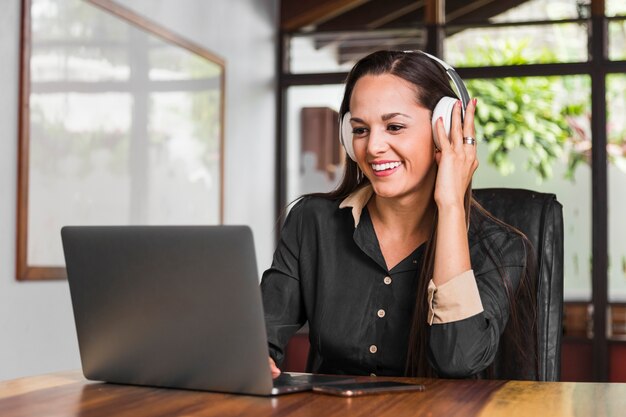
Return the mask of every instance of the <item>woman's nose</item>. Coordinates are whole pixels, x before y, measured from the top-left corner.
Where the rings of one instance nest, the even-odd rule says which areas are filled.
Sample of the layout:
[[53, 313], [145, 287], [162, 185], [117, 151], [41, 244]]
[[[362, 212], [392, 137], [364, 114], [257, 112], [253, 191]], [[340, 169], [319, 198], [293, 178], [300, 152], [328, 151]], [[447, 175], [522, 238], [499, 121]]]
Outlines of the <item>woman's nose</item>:
[[376, 129], [372, 129], [369, 136], [367, 150], [370, 155], [378, 155], [383, 153], [387, 150], [389, 146], [387, 138], [386, 132]]

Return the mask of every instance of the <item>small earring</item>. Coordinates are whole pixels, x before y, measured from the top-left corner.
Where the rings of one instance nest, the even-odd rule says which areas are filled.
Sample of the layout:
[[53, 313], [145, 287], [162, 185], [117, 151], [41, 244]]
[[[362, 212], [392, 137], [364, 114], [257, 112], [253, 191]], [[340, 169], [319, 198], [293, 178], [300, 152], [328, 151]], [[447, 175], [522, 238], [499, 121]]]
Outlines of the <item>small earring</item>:
[[359, 183], [363, 180], [364, 176], [364, 174], [363, 172], [357, 164], [357, 182]]

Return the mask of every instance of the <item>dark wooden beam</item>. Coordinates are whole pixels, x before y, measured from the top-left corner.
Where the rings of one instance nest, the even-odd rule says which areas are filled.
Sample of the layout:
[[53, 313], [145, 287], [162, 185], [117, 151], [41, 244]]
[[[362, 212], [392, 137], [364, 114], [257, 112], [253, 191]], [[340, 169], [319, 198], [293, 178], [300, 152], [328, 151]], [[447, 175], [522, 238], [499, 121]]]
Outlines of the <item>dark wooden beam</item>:
[[[509, 0], [501, 1], [493, 0], [476, 0], [468, 2], [466, 1], [458, 1], [448, 0], [446, 4], [446, 22], [448, 23], [457, 19], [461, 18], [478, 10], [493, 10], [495, 4], [499, 4], [501, 9], [506, 4], [512, 2]], [[511, 6], [504, 8], [505, 11]], [[493, 13], [492, 16], [498, 13]]]
[[281, 29], [285, 31], [295, 31], [307, 26], [316, 25], [331, 19], [363, 4], [370, 0], [283, 0], [281, 3]]
[[[481, 0], [474, 2], [469, 2], [466, 0], [446, 0], [445, 5], [445, 20], [446, 24], [462, 24], [466, 22], [474, 24], [478, 22], [487, 22], [489, 18], [504, 12], [529, 0]], [[425, 19], [423, 9], [419, 9], [412, 13], [407, 14], [389, 22], [382, 26], [382, 28], [391, 28], [408, 27], [423, 23]]]
[[[334, 11], [331, 15], [310, 23], [315, 25], [315, 32], [333, 32], [385, 28], [415, 27], [424, 24], [426, 19], [425, 15], [426, 3], [432, 0], [369, 0], [345, 9]], [[489, 18], [504, 12], [529, 0], [477, 0], [470, 2], [463, 0], [446, 0], [444, 17], [447, 24], [462, 24], [466, 22], [473, 24], [483, 22], [487, 22]], [[299, 25], [294, 31], [307, 25]], [[290, 3], [284, 3], [284, 7]]]
[[404, 27], [417, 27], [425, 25], [426, 15], [425, 6], [412, 12], [399, 17], [394, 20], [389, 21], [384, 25], [380, 28], [388, 29], [392, 29]]
[[465, 21], [485, 21], [490, 18], [505, 12], [529, 0], [478, 0], [470, 2], [463, 0], [448, 0], [446, 11], [446, 23], [459, 23]]
[[600, 382], [607, 381], [609, 370], [607, 331], [608, 275], [608, 199], [607, 157], [606, 146], [607, 141], [606, 126], [606, 74], [607, 46], [607, 22], [604, 16], [604, 0], [592, 0], [591, 33], [589, 51], [591, 66], [591, 119], [592, 153], [592, 282], [593, 326], [594, 331], [593, 338], [592, 351], [594, 380]]
[[373, 0], [327, 21], [317, 26], [316, 31], [332, 31], [373, 29], [381, 27], [406, 15], [424, 8], [425, 4], [425, 0]]
[[425, 5], [426, 17], [426, 24], [445, 24], [445, 0], [427, 0]]
[[592, 16], [603, 16], [605, 12], [605, 0], [592, 0], [591, 3], [591, 10]]
[[425, 51], [436, 56], [443, 57], [443, 41], [444, 37], [443, 26], [445, 23], [445, 0], [427, 0], [426, 4], [425, 13], [426, 34]]

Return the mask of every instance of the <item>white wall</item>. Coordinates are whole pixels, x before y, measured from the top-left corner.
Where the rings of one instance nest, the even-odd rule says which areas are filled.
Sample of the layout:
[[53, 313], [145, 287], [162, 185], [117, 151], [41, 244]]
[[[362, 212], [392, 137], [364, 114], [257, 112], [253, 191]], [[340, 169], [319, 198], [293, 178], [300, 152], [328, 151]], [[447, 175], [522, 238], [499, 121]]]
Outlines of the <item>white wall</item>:
[[[275, 112], [274, 97], [275, 80], [274, 67], [277, 8], [277, 0], [216, 0], [209, 2], [198, 0], [128, 0], [125, 4], [185, 37], [206, 47], [226, 60], [225, 193], [225, 222], [231, 224], [248, 224], [253, 228], [257, 247], [257, 260], [260, 272], [269, 265], [273, 249], [274, 217], [274, 165]], [[0, 17], [0, 49], [4, 62], [0, 67], [0, 186], [1, 193], [0, 204], [0, 380], [41, 373], [80, 367], [69, 294], [66, 282], [15, 282], [15, 226], [19, 30], [20, 0], [4, 0]]]

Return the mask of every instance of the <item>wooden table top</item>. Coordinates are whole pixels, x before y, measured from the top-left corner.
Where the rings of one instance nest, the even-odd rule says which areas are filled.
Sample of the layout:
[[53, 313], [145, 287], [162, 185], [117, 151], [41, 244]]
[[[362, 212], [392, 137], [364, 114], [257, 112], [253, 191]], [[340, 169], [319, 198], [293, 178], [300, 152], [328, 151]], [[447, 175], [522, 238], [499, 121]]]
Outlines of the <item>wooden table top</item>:
[[0, 417], [40, 416], [221, 416], [322, 416], [326, 417], [347, 416], [385, 417], [420, 416], [442, 417], [447, 416], [481, 417], [502, 416], [510, 417], [569, 416], [626, 416], [626, 383], [548, 383], [521, 381], [485, 381], [393, 378], [377, 378], [419, 382], [426, 385], [426, 391], [420, 392], [375, 395], [352, 398], [343, 398], [309, 392], [284, 395], [272, 398], [106, 384], [88, 381], [78, 372], [64, 372], [0, 382]]

